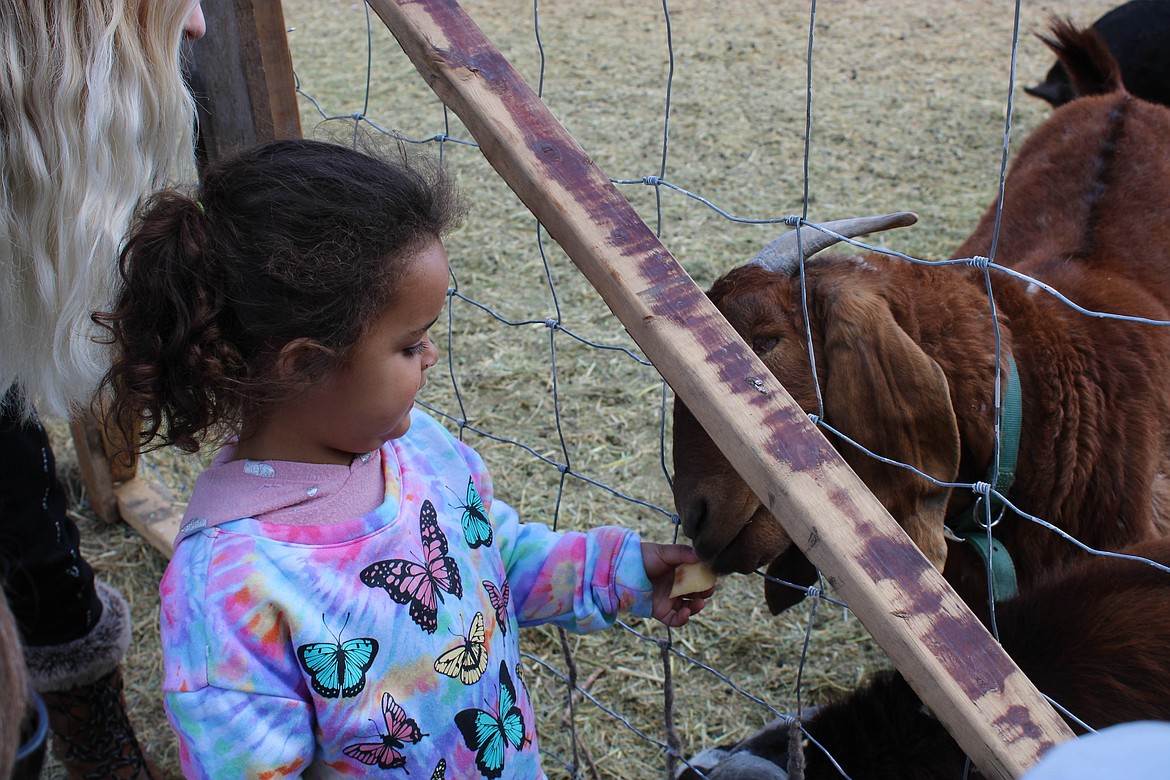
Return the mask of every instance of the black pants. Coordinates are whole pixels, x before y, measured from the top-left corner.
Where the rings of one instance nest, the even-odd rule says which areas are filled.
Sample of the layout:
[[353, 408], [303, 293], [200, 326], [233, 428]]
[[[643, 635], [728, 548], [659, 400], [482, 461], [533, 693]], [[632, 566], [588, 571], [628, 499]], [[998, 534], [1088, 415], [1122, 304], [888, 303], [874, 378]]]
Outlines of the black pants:
[[80, 556], [78, 528], [66, 515], [66, 495], [56, 475], [55, 461], [48, 437], [36, 416], [27, 421], [18, 413], [18, 387], [11, 387], [0, 404], [0, 579], [25, 644], [35, 646], [59, 644], [86, 636], [101, 617], [102, 606], [95, 589], [94, 572]]

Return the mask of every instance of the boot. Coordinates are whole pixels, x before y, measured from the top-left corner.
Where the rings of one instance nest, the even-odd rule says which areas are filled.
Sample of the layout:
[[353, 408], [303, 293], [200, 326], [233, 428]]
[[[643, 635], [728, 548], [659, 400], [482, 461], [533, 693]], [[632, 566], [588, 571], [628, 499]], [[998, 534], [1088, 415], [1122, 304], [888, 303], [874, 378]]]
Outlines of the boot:
[[53, 753], [66, 770], [69, 780], [161, 780], [161, 776], [145, 758], [126, 713], [120, 662], [130, 644], [130, 622], [128, 606], [118, 591], [99, 580], [96, 585], [103, 608], [102, 616], [90, 633], [80, 639], [59, 645], [26, 648], [26, 659], [31, 677], [48, 709]]

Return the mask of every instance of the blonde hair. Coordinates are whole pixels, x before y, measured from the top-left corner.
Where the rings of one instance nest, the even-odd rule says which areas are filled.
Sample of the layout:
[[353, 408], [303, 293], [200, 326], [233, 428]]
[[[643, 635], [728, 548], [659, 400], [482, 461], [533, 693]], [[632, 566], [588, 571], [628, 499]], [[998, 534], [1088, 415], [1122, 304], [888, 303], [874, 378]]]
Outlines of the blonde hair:
[[104, 348], [95, 342], [91, 312], [107, 309], [113, 296], [119, 250], [137, 204], [149, 192], [193, 172], [194, 105], [180, 71], [182, 26], [199, 0], [7, 0], [0, 4], [0, 239], [0, 394], [15, 382], [21, 386], [25, 414], [33, 403], [54, 414], [66, 415], [90, 399], [107, 364]]

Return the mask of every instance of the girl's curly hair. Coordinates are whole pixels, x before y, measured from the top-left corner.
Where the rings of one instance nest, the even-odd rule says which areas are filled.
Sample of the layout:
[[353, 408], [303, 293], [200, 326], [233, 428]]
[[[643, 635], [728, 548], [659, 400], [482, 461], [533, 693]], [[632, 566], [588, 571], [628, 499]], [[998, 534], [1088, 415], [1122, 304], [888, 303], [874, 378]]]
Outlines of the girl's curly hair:
[[[438, 240], [459, 221], [462, 211], [453, 185], [434, 162], [388, 158], [321, 141], [283, 140], [251, 147], [208, 168], [196, 193], [166, 190], [154, 194], [139, 212], [120, 259], [122, 287], [112, 311], [94, 314], [94, 320], [108, 331], [115, 359], [102, 384], [109, 422], [122, 432], [131, 448], [142, 451], [172, 445], [193, 453], [203, 444], [217, 443], [262, 419], [268, 405], [330, 375], [341, 366], [371, 320], [389, 304], [412, 257], [429, 242]], [[306, 362], [298, 363], [299, 377], [292, 381], [276, 372], [280, 349], [294, 339], [308, 339], [319, 347]]]

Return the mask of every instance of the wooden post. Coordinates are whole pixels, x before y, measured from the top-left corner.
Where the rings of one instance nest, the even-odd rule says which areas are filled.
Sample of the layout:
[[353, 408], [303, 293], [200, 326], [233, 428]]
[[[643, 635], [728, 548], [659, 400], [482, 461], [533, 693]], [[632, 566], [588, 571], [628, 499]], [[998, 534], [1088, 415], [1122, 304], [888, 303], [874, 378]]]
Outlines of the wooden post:
[[486, 158], [589, 279], [643, 350], [812, 562], [822, 570], [928, 706], [988, 777], [1009, 778], [1022, 774], [1049, 748], [1073, 734], [1006, 654], [698, 288], [632, 208], [457, 3], [450, 0], [368, 0], [431, 87], [472, 132]]
[[80, 474], [85, 487], [90, 507], [101, 521], [108, 523], [116, 522], [119, 517], [116, 490], [118, 484], [134, 477], [136, 468], [136, 459], [131, 456], [119, 455], [117, 441], [111, 441], [109, 434], [91, 411], [87, 410], [76, 414], [69, 421]]
[[[292, 64], [280, 0], [202, 0], [208, 30], [203, 39], [188, 44], [189, 80], [198, 105], [201, 156], [211, 161], [231, 148], [278, 138], [295, 138], [301, 135]], [[136, 478], [136, 463], [116, 460], [110, 435], [91, 414], [71, 423], [79, 463], [93, 509], [103, 520], [114, 521], [119, 515], [168, 558], [183, 514], [164, 493]]]
[[208, 30], [203, 39], [190, 44], [191, 62], [189, 78], [199, 111], [200, 142], [207, 158], [212, 161], [227, 150], [268, 140], [301, 137], [301, 131], [291, 57], [287, 44], [286, 29], [280, 0], [202, 0]]

